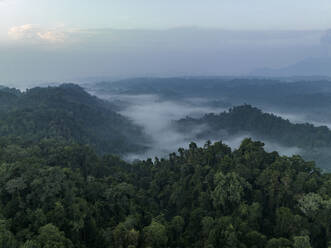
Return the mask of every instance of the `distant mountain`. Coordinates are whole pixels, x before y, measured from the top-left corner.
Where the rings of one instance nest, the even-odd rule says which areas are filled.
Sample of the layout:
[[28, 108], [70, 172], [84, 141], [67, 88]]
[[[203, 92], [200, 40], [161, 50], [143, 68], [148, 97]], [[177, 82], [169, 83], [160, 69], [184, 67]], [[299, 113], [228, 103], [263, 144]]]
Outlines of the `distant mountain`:
[[320, 78], [312, 77], [296, 79], [296, 77], [285, 78], [281, 79], [251, 77], [247, 78], [212, 77], [176, 77], [172, 78], [135, 78], [111, 82], [101, 82], [87, 86], [87, 89], [90, 89], [98, 94], [155, 94], [163, 96], [182, 97], [217, 97], [244, 98], [252, 96], [255, 98], [260, 95], [272, 95], [283, 96], [293, 94], [301, 93], [323, 92], [327, 91], [331, 92], [331, 83], [325, 78]]
[[30, 89], [25, 92], [21, 92], [17, 90], [4, 88], [0, 92], [0, 101], [2, 107], [0, 109], [0, 136], [19, 138], [27, 142], [35, 142], [47, 138], [51, 138], [60, 139], [76, 143], [87, 144], [91, 145], [98, 151], [102, 153], [117, 153], [136, 152], [143, 149], [143, 144], [146, 140], [141, 128], [135, 125], [129, 120], [114, 111], [112, 105], [89, 94], [80, 87], [72, 84], [65, 84], [58, 87], [36, 88]]
[[291, 65], [284, 67], [276, 69], [268, 68], [261, 68], [256, 70], [251, 73], [251, 75], [267, 76], [274, 77], [279, 77], [302, 76], [331, 76], [331, 57], [318, 57], [314, 58], [308, 58]]
[[326, 77], [290, 77], [274, 79], [261, 77], [257, 78], [202, 77], [179, 77], [177, 78], [137, 78], [111, 82], [102, 82], [87, 86], [87, 89], [100, 97], [112, 95], [140, 95], [151, 94], [159, 96], [163, 100], [173, 100], [180, 101], [184, 99], [198, 98], [202, 98], [211, 102], [215, 100], [225, 102], [224, 107], [240, 105], [247, 103], [265, 108], [276, 109], [281, 112], [299, 112], [311, 116], [314, 111], [323, 112], [323, 115], [312, 119], [319, 120], [331, 119], [324, 117], [331, 116], [330, 112], [331, 106], [331, 81]]

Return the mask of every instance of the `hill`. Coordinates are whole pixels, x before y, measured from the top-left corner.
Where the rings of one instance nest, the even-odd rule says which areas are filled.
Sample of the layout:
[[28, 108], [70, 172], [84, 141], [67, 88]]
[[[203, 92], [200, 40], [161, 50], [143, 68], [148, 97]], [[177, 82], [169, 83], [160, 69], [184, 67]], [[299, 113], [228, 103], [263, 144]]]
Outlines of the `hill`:
[[[0, 89], [0, 99], [4, 104], [0, 112], [0, 247], [21, 248], [62, 247], [107, 248], [226, 247], [258, 248], [303, 247], [324, 248], [330, 246], [330, 209], [331, 176], [317, 168], [313, 162], [306, 162], [299, 156], [286, 157], [274, 152], [265, 152], [262, 142], [245, 139], [237, 150], [233, 150], [222, 142], [206, 143], [202, 148], [191, 142], [188, 149], [179, 148], [177, 153], [171, 153], [167, 159], [150, 159], [128, 163], [116, 156], [103, 153], [123, 153], [145, 148], [141, 145], [148, 143], [140, 128], [134, 125], [127, 119], [115, 112], [112, 105], [88, 94], [77, 85], [68, 84], [57, 87], [35, 88], [22, 92], [12, 89]], [[293, 143], [312, 148], [330, 147], [330, 131], [324, 127], [317, 128], [308, 124], [294, 124], [273, 115], [267, 114], [249, 105], [243, 105], [217, 115], [213, 114], [197, 119], [188, 118], [177, 122], [177, 128], [184, 132], [201, 124], [210, 126], [198, 135], [205, 137], [218, 133], [221, 128], [233, 135], [244, 130], [289, 144]]]
[[331, 149], [331, 132], [326, 126], [316, 127], [311, 124], [296, 124], [275, 115], [263, 112], [257, 108], [247, 105], [232, 107], [229, 111], [218, 114], [208, 114], [200, 118], [188, 118], [177, 121], [176, 125], [181, 132], [192, 131], [192, 129], [202, 130], [196, 135], [202, 139], [220, 139], [228, 136], [241, 135], [250, 135], [258, 139], [269, 141], [288, 147], [297, 147], [301, 149], [301, 153], [306, 159], [316, 160], [319, 165], [326, 169], [331, 170], [331, 165], [329, 162], [331, 158], [328, 151]]
[[153, 94], [159, 96], [161, 100], [172, 100], [181, 101], [186, 99], [201, 98], [207, 101], [221, 100], [231, 106], [241, 105], [246, 103], [261, 107], [266, 107], [270, 109], [276, 109], [283, 112], [302, 113], [316, 120], [331, 121], [328, 117], [330, 112], [331, 86], [331, 82], [326, 78], [310, 77], [273, 78], [259, 78], [255, 77], [247, 78], [217, 77], [179, 77], [177, 78], [136, 78], [123, 80], [112, 82], [104, 82], [88, 85], [87, 89], [92, 91], [98, 95], [102, 96], [107, 95], [138, 95]]
[[37, 142], [43, 139], [54, 138], [76, 143], [84, 144], [88, 144], [95, 148], [98, 152], [105, 153], [115, 153], [120, 154], [128, 152], [135, 152], [144, 149], [144, 144], [146, 140], [141, 128], [135, 125], [129, 120], [114, 111], [112, 105], [107, 102], [90, 95], [77, 85], [69, 84], [65, 84], [58, 87], [36, 88], [29, 89], [25, 92], [21, 92], [13, 89], [10, 90], [5, 88], [0, 91], [0, 100], [1, 104], [0, 113], [0, 135], [3, 137], [19, 139], [25, 142]]

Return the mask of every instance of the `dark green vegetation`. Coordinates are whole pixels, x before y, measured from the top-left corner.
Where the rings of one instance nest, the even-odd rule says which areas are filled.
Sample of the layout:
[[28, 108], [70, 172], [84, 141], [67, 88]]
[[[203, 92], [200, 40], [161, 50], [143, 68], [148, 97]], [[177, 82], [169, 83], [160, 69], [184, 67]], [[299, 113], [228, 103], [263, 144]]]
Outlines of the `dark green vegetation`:
[[135, 152], [140, 151], [144, 148], [142, 144], [146, 143], [146, 139], [140, 127], [135, 126], [128, 120], [114, 111], [112, 105], [108, 103], [90, 95], [77, 85], [69, 84], [65, 84], [58, 87], [38, 88], [34, 88], [22, 93], [18, 90], [5, 88], [0, 89], [0, 136], [16, 139], [26, 143], [33, 143], [46, 138], [62, 139], [68, 142], [84, 144], [88, 144], [95, 148], [99, 153], [115, 153], [120, 154], [128, 152]]
[[323, 174], [311, 163], [305, 162], [299, 157], [281, 157], [275, 152], [266, 154], [261, 143], [246, 139], [238, 150], [233, 151], [221, 143], [207, 144], [202, 149], [192, 143], [188, 150], [180, 149], [178, 154], [170, 154], [169, 159], [140, 162], [129, 164], [113, 156], [98, 157], [90, 148], [79, 145], [65, 145], [52, 140], [46, 140], [28, 147], [12, 144], [0, 145], [0, 246], [13, 248], [20, 247], [28, 248], [105, 247], [230, 247], [295, 247], [327, 247], [330, 241], [331, 195], [331, 174]]
[[[331, 82], [326, 79], [313, 77], [307, 78], [266, 79], [258, 78], [203, 77], [187, 78], [142, 78], [130, 79], [109, 83], [105, 82], [94, 85], [94, 89], [104, 94], [130, 95], [145, 94], [150, 94], [158, 96], [159, 101], [164, 103], [164, 109], [169, 101], [180, 106], [189, 106], [198, 108], [213, 109], [208, 111], [218, 113], [231, 107], [245, 105], [241, 107], [234, 107], [230, 113], [214, 114], [207, 115], [199, 120], [190, 118], [180, 121], [180, 133], [195, 140], [230, 140], [242, 135], [252, 137], [266, 142], [269, 148], [273, 145], [280, 149], [283, 147], [292, 149], [284, 154], [298, 153], [308, 160], [316, 161], [318, 166], [331, 172], [331, 132], [326, 126], [331, 127]], [[264, 114], [258, 109], [249, 106], [255, 106], [268, 112], [273, 112], [290, 119], [290, 121], [268, 114]], [[176, 114], [176, 108], [171, 109]], [[192, 136], [200, 132], [196, 137]]]
[[[139, 248], [194, 247], [215, 248], [222, 247], [257, 248], [261, 247], [274, 248], [323, 248], [331, 246], [331, 174], [323, 173], [311, 162], [306, 162], [299, 156], [288, 157], [280, 156], [277, 152], [266, 153], [261, 142], [245, 139], [239, 149], [233, 151], [219, 141], [213, 145], [209, 142], [202, 148], [191, 142], [189, 149], [179, 149], [177, 153], [170, 154], [168, 159], [157, 159], [128, 163], [113, 155], [103, 153], [122, 153], [143, 148], [135, 144], [147, 143], [141, 131], [125, 118], [113, 111], [113, 106], [87, 94], [80, 87], [73, 85], [63, 85], [59, 87], [35, 88], [23, 93], [17, 90], [5, 89], [0, 90], [0, 115], [0, 248]], [[295, 131], [289, 123], [276, 117], [263, 114], [258, 110], [249, 106], [232, 109], [231, 114], [244, 109], [244, 117], [237, 116], [233, 123], [228, 120], [233, 128], [247, 128], [255, 125], [253, 121], [256, 117], [269, 128], [258, 127], [266, 132], [275, 125], [295, 136]], [[325, 128], [315, 129], [303, 124], [304, 131], [311, 130], [308, 137], [321, 137], [321, 144], [329, 145]], [[299, 135], [292, 137], [305, 144], [311, 144]], [[214, 118], [216, 129], [219, 123], [217, 116], [212, 115], [204, 118]], [[247, 120], [244, 125], [240, 118]], [[192, 123], [186, 123], [189, 128]], [[195, 120], [189, 119], [182, 122]]]
[[[288, 147], [299, 147], [303, 156], [307, 159], [317, 161], [317, 163], [325, 169], [330, 170], [331, 152], [331, 132], [326, 126], [316, 127], [310, 124], [294, 124], [275, 115], [263, 112], [257, 108], [247, 105], [243, 105], [237, 107], [231, 108], [228, 112], [224, 112], [219, 114], [208, 114], [199, 119], [188, 118], [177, 121], [177, 125], [181, 132], [198, 128], [203, 125], [206, 127], [197, 135], [203, 139], [211, 139], [220, 136], [228, 136], [249, 134], [256, 138], [273, 142]], [[219, 134], [223, 131], [222, 135]]]

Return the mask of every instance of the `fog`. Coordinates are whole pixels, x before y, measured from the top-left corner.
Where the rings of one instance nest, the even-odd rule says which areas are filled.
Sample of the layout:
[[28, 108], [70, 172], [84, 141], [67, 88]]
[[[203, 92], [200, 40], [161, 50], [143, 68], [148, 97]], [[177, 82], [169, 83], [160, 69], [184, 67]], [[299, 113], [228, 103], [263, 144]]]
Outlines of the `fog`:
[[102, 98], [108, 100], [120, 102], [124, 108], [118, 112], [130, 119], [135, 123], [143, 128], [145, 132], [151, 139], [150, 149], [145, 154], [128, 154], [126, 158], [130, 160], [137, 159], [142, 159], [167, 156], [170, 152], [176, 152], [181, 147], [188, 147], [189, 143], [193, 141], [200, 145], [202, 145], [207, 141], [194, 138], [199, 132], [208, 127], [202, 126], [186, 134], [179, 133], [173, 126], [173, 121], [178, 120], [187, 116], [196, 117], [200, 117], [207, 113], [216, 112], [221, 112], [225, 110], [221, 108], [213, 108], [205, 106], [195, 106], [199, 103], [206, 101], [202, 99], [189, 99], [180, 102], [176, 101], [163, 101], [156, 95], [113, 95], [107, 96], [103, 95]]
[[331, 123], [325, 120], [326, 121], [320, 121], [323, 120], [323, 116], [319, 116], [319, 113], [317, 113], [311, 112], [310, 114], [306, 113], [301, 113], [285, 112], [277, 110], [270, 110], [270, 108], [267, 108], [267, 110], [262, 107], [264, 111], [264, 112], [273, 114], [280, 117], [293, 123], [299, 124], [303, 124], [308, 123], [318, 127], [321, 126], [325, 126], [331, 129]]
[[[145, 153], [133, 154], [127, 154], [124, 158], [130, 161], [137, 159], [142, 160], [149, 158], [160, 157], [167, 157], [170, 153], [175, 152], [180, 148], [188, 148], [190, 142], [194, 142], [199, 146], [203, 146], [207, 140], [203, 139], [198, 139], [197, 135], [209, 127], [203, 125], [195, 127], [191, 130], [187, 130], [185, 134], [179, 132], [175, 127], [173, 122], [188, 116], [198, 118], [208, 113], [221, 113], [229, 109], [212, 107], [208, 106], [209, 100], [198, 98], [190, 98], [179, 101], [162, 100], [158, 95], [99, 95], [98, 96], [111, 102], [120, 107], [119, 112], [143, 128], [145, 132], [151, 139], [150, 147]], [[226, 131], [219, 130], [218, 134], [210, 139], [212, 142], [221, 141], [229, 146], [233, 149], [237, 149], [245, 138], [252, 138], [255, 140], [260, 140], [265, 143], [265, 149], [269, 152], [276, 151], [282, 155], [289, 156], [300, 153], [300, 149], [296, 147], [285, 147], [275, 143], [255, 137], [248, 133], [229, 136]]]

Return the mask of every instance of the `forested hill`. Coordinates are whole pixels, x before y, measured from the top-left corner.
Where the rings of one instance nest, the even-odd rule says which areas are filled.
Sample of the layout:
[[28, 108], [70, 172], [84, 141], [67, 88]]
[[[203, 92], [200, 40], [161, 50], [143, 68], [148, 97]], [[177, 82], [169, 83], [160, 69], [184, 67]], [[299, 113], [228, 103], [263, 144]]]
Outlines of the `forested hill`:
[[[221, 131], [225, 131], [226, 135], [251, 135], [256, 138], [273, 142], [284, 146], [301, 148], [303, 155], [309, 159], [316, 160], [326, 169], [331, 169], [331, 163], [329, 162], [331, 158], [330, 152], [331, 148], [331, 132], [326, 126], [316, 127], [311, 124], [295, 124], [272, 114], [262, 112], [261, 110], [250, 105], [242, 105], [230, 109], [229, 111], [218, 114], [208, 114], [199, 119], [196, 119], [188, 117], [177, 122], [177, 126], [182, 133], [193, 129], [201, 129], [197, 137], [207, 139], [214, 139], [219, 136]], [[206, 128], [201, 128], [202, 125]]]
[[208, 114], [199, 119], [188, 118], [177, 121], [178, 125], [183, 128], [183, 130], [190, 126], [206, 124], [210, 127], [205, 133], [201, 133], [201, 135], [212, 135], [213, 132], [217, 132], [221, 129], [224, 129], [231, 134], [243, 133], [247, 132], [256, 136], [265, 138], [271, 140], [277, 141], [285, 145], [291, 146], [308, 147], [318, 147], [331, 146], [331, 132], [326, 126], [316, 127], [311, 124], [296, 124], [275, 115], [267, 113], [263, 113], [261, 110], [250, 105], [243, 105], [229, 109], [229, 111], [218, 114]]
[[[128, 163], [113, 155], [104, 155], [104, 153], [121, 153], [144, 149], [141, 145], [148, 143], [141, 130], [124, 117], [114, 112], [112, 105], [88, 94], [79, 86], [68, 84], [57, 87], [35, 88], [22, 92], [14, 89], [0, 88], [0, 247], [9, 248], [199, 248], [234, 248], [325, 248], [331, 245], [330, 221], [331, 217], [331, 176], [317, 168], [313, 162], [306, 162], [300, 156], [284, 157], [275, 152], [269, 153], [264, 150], [263, 143], [245, 139], [237, 150], [233, 150], [220, 142], [213, 144], [207, 142], [203, 148], [192, 142], [187, 150], [179, 148], [178, 153], [171, 153], [168, 159], [158, 159]], [[250, 106], [242, 106], [220, 115], [209, 115], [200, 120], [188, 119], [179, 122], [187, 130], [208, 120], [214, 129], [226, 124], [229, 132], [255, 129], [267, 134], [269, 129], [284, 130], [290, 134], [295, 132], [290, 123], [271, 115], [267, 115]], [[309, 125], [297, 125], [314, 138], [321, 132], [321, 144], [326, 147], [329, 131], [325, 128], [317, 129]], [[298, 140], [306, 146], [305, 140]], [[262, 123], [257, 125], [256, 120]]]
[[61, 139], [75, 143], [88, 144], [94, 147], [98, 151], [102, 153], [116, 153], [135, 152], [143, 149], [143, 145], [146, 139], [140, 127], [135, 126], [131, 121], [113, 111], [112, 106], [108, 103], [90, 95], [84, 91], [81, 87], [71, 84], [65, 84], [58, 87], [37, 88], [33, 88], [23, 92], [13, 89], [4, 88], [0, 89], [0, 133], [1, 137], [13, 138], [18, 139], [24, 142], [36, 142], [42, 139], [49, 138]]
[[184, 77], [180, 78], [139, 78], [129, 79], [113, 82], [101, 82], [88, 86], [100, 94], [107, 92], [114, 94], [153, 94], [161, 96], [167, 99], [180, 99], [194, 97], [201, 97], [207, 99], [222, 99], [234, 105], [246, 103], [257, 105], [277, 106], [279, 108], [285, 108], [293, 110], [321, 108], [328, 108], [330, 101], [331, 83], [327, 80], [309, 78], [287, 79], [274, 79], [215, 77]]
[[149, 248], [175, 248], [179, 247], [188, 248], [215, 247], [234, 248], [326, 248], [331, 246], [330, 220], [331, 216], [331, 174], [323, 174], [311, 163], [303, 161], [300, 157], [282, 157], [275, 153], [264, 152], [262, 143], [246, 139], [238, 150], [233, 151], [223, 143], [207, 144], [201, 148], [192, 143], [188, 150], [180, 149], [178, 154], [170, 154], [169, 159], [151, 160], [129, 164], [111, 156], [98, 157], [92, 150], [80, 145], [62, 146], [54, 142], [43, 142], [27, 147], [0, 144], [0, 247], [17, 248]]

